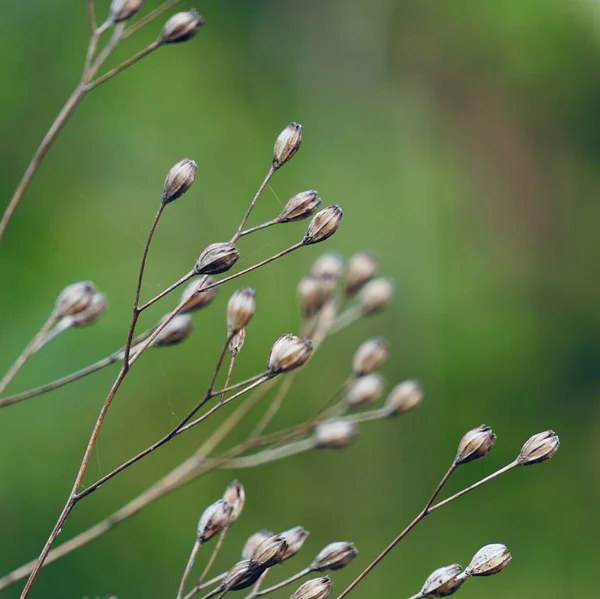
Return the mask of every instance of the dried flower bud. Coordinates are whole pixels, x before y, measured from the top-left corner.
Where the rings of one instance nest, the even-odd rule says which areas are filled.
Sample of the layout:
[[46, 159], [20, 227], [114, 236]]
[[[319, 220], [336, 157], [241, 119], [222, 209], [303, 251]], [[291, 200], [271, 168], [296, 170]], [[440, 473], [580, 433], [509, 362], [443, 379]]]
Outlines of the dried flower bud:
[[464, 577], [459, 577], [462, 567], [457, 564], [443, 567], [436, 570], [428, 577], [423, 586], [421, 592], [422, 596], [429, 598], [446, 597], [455, 593], [465, 581]]
[[336, 449], [345, 447], [353, 442], [357, 435], [357, 428], [355, 423], [351, 419], [337, 418], [321, 422], [315, 427], [314, 437], [318, 448]]
[[273, 163], [272, 161], [273, 168], [278, 169], [291, 159], [299, 149], [302, 141], [302, 126], [292, 121], [280, 134], [276, 140], [274, 147]]
[[192, 280], [185, 288], [181, 296], [181, 301], [188, 299], [182, 310], [182, 313], [190, 313], [201, 309], [211, 304], [217, 296], [219, 287], [215, 286], [215, 280], [209, 276], [204, 276], [196, 280]]
[[245, 491], [243, 485], [236, 480], [235, 480], [227, 486], [222, 498], [232, 506], [232, 510], [230, 516], [230, 522], [235, 522], [241, 514], [245, 503]]
[[280, 535], [273, 535], [262, 542], [255, 550], [250, 559], [263, 568], [268, 568], [282, 562], [287, 551], [288, 547], [286, 540]]
[[229, 524], [233, 508], [229, 502], [223, 499], [219, 499], [208, 507], [203, 513], [199, 521], [197, 529], [197, 534], [199, 542], [205, 542], [209, 540], [217, 534], [223, 531]]
[[302, 242], [306, 245], [322, 242], [332, 236], [339, 228], [343, 214], [342, 209], [337, 205], [331, 205], [317, 213], [313, 218]]
[[199, 31], [204, 24], [202, 17], [194, 10], [180, 12], [175, 14], [167, 20], [160, 35], [160, 39], [161, 43], [177, 43], [186, 41], [194, 37]]
[[485, 425], [482, 425], [469, 431], [464, 435], [459, 444], [455, 460], [456, 465], [464, 464], [478, 459], [487, 455], [495, 443], [496, 436], [491, 428]]
[[59, 295], [56, 301], [54, 310], [57, 317], [60, 318], [68, 316], [73, 316], [85, 310], [92, 301], [93, 297], [99, 293], [91, 281], [85, 281], [72, 284], [64, 288]]
[[351, 561], [357, 557], [358, 551], [355, 545], [350, 542], [335, 542], [328, 545], [320, 551], [311, 564], [311, 569], [316, 571], [333, 570], [337, 570], [343, 568], [348, 565]]
[[533, 465], [551, 459], [557, 453], [560, 443], [559, 438], [551, 429], [532, 436], [523, 446], [517, 460], [522, 465]]
[[92, 295], [91, 301], [86, 307], [68, 317], [74, 326], [88, 326], [96, 323], [106, 310], [107, 306], [106, 298], [104, 294], [97, 292]]
[[383, 310], [389, 305], [393, 295], [393, 284], [386, 278], [380, 277], [370, 281], [361, 289], [358, 301], [359, 308], [363, 316], [374, 314]]
[[324, 295], [322, 281], [313, 275], [308, 275], [300, 280], [298, 287], [298, 294], [300, 306], [304, 318], [309, 318], [318, 313], [328, 298]]
[[231, 357], [233, 358], [237, 357], [243, 346], [246, 338], [246, 333], [245, 329], [242, 329], [232, 337], [229, 345], [229, 349]]
[[264, 571], [266, 569], [260, 566], [251, 560], [244, 560], [235, 564], [227, 573], [222, 583], [224, 588], [230, 590], [240, 590], [248, 587], [255, 583]]
[[291, 599], [327, 599], [331, 594], [333, 587], [332, 582], [328, 576], [309, 580], [301, 585], [294, 593], [291, 597]]
[[218, 274], [227, 271], [236, 263], [240, 256], [239, 252], [232, 242], [220, 242], [209, 245], [201, 254], [194, 268], [194, 274]]
[[251, 288], [246, 288], [241, 290], [237, 290], [231, 297], [228, 303], [227, 316], [228, 334], [233, 335], [246, 327], [255, 313], [255, 291]]
[[180, 197], [190, 189], [194, 181], [197, 170], [197, 165], [193, 160], [187, 159], [183, 159], [172, 167], [168, 173], [164, 183], [164, 188], [162, 198], [162, 203], [167, 204]]
[[277, 218], [278, 223], [285, 223], [303, 220], [313, 215], [320, 205], [321, 201], [315, 190], [310, 190], [301, 192], [293, 196], [286, 204]]
[[378, 268], [377, 262], [373, 256], [367, 252], [362, 252], [354, 255], [349, 260], [346, 278], [346, 284], [345, 291], [347, 296], [352, 296], [356, 293], [375, 276]]
[[361, 344], [355, 353], [353, 359], [353, 371], [356, 376], [362, 376], [378, 370], [386, 362], [388, 355], [388, 342], [381, 338], [373, 338], [367, 340]]
[[159, 347], [163, 347], [177, 344], [185, 340], [191, 333], [193, 329], [193, 322], [191, 316], [188, 314], [178, 314], [168, 322], [168, 324], [160, 331], [152, 346]]
[[312, 342], [308, 339], [289, 334], [280, 336], [272, 347], [268, 359], [268, 369], [273, 374], [291, 371], [304, 365], [312, 354], [313, 349]]
[[327, 252], [318, 257], [315, 261], [312, 268], [311, 274], [319, 278], [332, 279], [336, 281], [343, 275], [345, 266], [344, 261], [340, 255], [334, 252]]
[[345, 399], [348, 406], [352, 408], [363, 406], [376, 402], [380, 398], [383, 391], [383, 378], [378, 373], [373, 373], [359, 378], [353, 383], [348, 392]]
[[469, 576], [487, 576], [495, 574], [504, 569], [510, 562], [512, 557], [506, 546], [502, 544], [490, 544], [481, 548], [474, 556], [469, 565], [465, 570], [465, 574]]
[[421, 403], [423, 396], [423, 390], [421, 385], [418, 381], [412, 380], [408, 380], [398, 384], [393, 388], [385, 402], [384, 409], [388, 416], [398, 415], [409, 411], [415, 408]]
[[289, 559], [298, 553], [309, 535], [308, 531], [302, 527], [298, 526], [280, 533], [280, 536], [285, 539], [287, 545], [287, 549], [283, 556], [282, 561]]
[[124, 22], [134, 16], [142, 7], [144, 0], [112, 0], [110, 8], [110, 20], [114, 23]]
[[246, 542], [242, 550], [242, 560], [250, 560], [255, 551], [260, 544], [267, 539], [273, 536], [273, 532], [266, 530], [260, 530], [249, 537]]

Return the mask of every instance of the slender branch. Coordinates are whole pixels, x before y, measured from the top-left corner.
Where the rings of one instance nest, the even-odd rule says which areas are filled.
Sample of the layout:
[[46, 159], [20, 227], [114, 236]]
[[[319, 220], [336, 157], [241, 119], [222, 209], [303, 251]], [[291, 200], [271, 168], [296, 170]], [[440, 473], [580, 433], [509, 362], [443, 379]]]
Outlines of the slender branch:
[[272, 586], [257, 592], [253, 592], [247, 595], [245, 599], [253, 599], [276, 591], [295, 582], [300, 579], [309, 574], [313, 571], [309, 566], [290, 577]]
[[204, 581], [215, 561], [217, 556], [221, 549], [228, 531], [229, 529], [229, 524], [221, 533], [218, 540], [204, 569], [198, 581], [197, 585], [201, 585]]
[[127, 29], [124, 34], [124, 39], [128, 37], [146, 25], [154, 20], [170, 8], [179, 2], [181, 0], [166, 0], [163, 4], [155, 9], [147, 15], [139, 20], [134, 24]]
[[358, 305], [353, 305], [338, 316], [333, 323], [330, 330], [330, 333], [333, 334], [338, 332], [360, 319], [363, 315]]
[[122, 39], [123, 32], [125, 27], [124, 23], [117, 23], [114, 27], [112, 36], [91, 66], [87, 77], [83, 84], [87, 84], [92, 77], [96, 74], [115, 48]]
[[289, 392], [291, 388], [298, 371], [289, 374], [285, 378], [269, 408], [252, 431], [250, 438], [256, 438], [260, 436], [274, 418], [281, 407], [283, 401]]
[[239, 234], [239, 238], [249, 235], [258, 231], [263, 230], [269, 227], [281, 222], [276, 218], [266, 222], [255, 226], [251, 228], [244, 230]]
[[232, 459], [226, 464], [221, 468], [230, 469], [237, 469], [254, 467], [288, 457], [314, 449], [316, 445], [315, 439], [309, 438], [285, 445], [268, 449], [256, 454]]
[[88, 18], [90, 26], [90, 32], [92, 36], [95, 33], [97, 28], [96, 21], [94, 5], [94, 0], [86, 0], [86, 5], [88, 14]]
[[185, 587], [193, 566], [197, 555], [202, 544], [200, 540], [196, 539], [191, 552], [183, 574], [180, 583], [177, 594], [177, 599], [181, 599], [185, 591]]
[[[164, 290], [159, 294], [147, 302], [142, 305], [139, 309], [140, 313], [145, 310], [158, 301], [173, 291], [180, 286], [188, 281], [195, 275], [195, 273], [192, 269], [177, 281]], [[206, 290], [200, 286], [202, 293]]]

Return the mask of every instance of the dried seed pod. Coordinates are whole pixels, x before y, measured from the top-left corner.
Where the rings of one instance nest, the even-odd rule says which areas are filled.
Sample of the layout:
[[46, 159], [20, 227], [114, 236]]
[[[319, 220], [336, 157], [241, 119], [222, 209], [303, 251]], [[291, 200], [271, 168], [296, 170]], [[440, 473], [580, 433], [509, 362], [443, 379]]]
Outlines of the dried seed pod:
[[300, 280], [298, 287], [298, 296], [301, 310], [304, 318], [309, 318], [319, 312], [327, 300], [323, 293], [323, 287], [322, 282], [315, 275], [308, 275]]
[[487, 576], [495, 574], [504, 569], [510, 562], [512, 557], [506, 546], [502, 544], [488, 544], [480, 549], [474, 556], [469, 565], [465, 570], [466, 576]]
[[242, 484], [235, 480], [227, 486], [222, 498], [232, 506], [232, 510], [230, 516], [230, 520], [233, 524], [239, 517], [243, 509], [245, 502], [245, 490]]
[[114, 23], [124, 22], [134, 16], [142, 7], [144, 3], [144, 0], [112, 0], [110, 7], [110, 20]]
[[243, 346], [245, 341], [246, 335], [245, 329], [242, 329], [232, 337], [229, 346], [229, 351], [232, 358], [237, 357]]
[[246, 542], [242, 550], [242, 560], [250, 560], [255, 551], [260, 544], [267, 539], [273, 536], [275, 534], [268, 530], [260, 530], [249, 537]]
[[385, 402], [384, 409], [388, 416], [398, 415], [409, 411], [415, 408], [421, 403], [423, 396], [423, 390], [421, 385], [418, 381], [412, 380], [408, 380], [398, 384], [393, 388]]
[[303, 220], [313, 215], [320, 205], [321, 201], [315, 190], [310, 190], [301, 192], [293, 196], [286, 204], [277, 218], [278, 223], [285, 223]]
[[301, 146], [303, 129], [302, 126], [292, 121], [280, 134], [276, 140], [274, 147], [274, 152], [272, 164], [274, 169], [278, 169], [291, 159]]
[[343, 418], [336, 418], [321, 422], [315, 427], [314, 436], [318, 448], [336, 449], [345, 447], [350, 444], [356, 439], [357, 433], [357, 426], [352, 420]]
[[313, 571], [337, 570], [345, 567], [358, 556], [358, 551], [355, 545], [350, 542], [335, 542], [328, 545], [321, 550], [313, 561], [310, 567]]
[[491, 428], [485, 425], [482, 425], [467, 432], [460, 441], [455, 459], [455, 465], [464, 464], [478, 459], [487, 455], [495, 443], [496, 436]]
[[92, 301], [93, 298], [98, 292], [94, 285], [91, 281], [84, 281], [69, 285], [62, 290], [56, 301], [54, 309], [55, 315], [59, 318], [76, 315], [86, 309]]
[[197, 170], [197, 165], [193, 160], [187, 159], [183, 159], [172, 167], [168, 173], [165, 180], [162, 198], [162, 202], [165, 204], [169, 203], [178, 198], [188, 191], [194, 182]]
[[204, 24], [202, 17], [195, 10], [191, 10], [177, 13], [168, 19], [164, 26], [160, 35], [160, 42], [166, 44], [184, 42], [194, 37], [199, 31]]
[[462, 567], [457, 564], [443, 567], [436, 570], [428, 577], [423, 586], [421, 592], [422, 596], [429, 598], [446, 597], [455, 593], [465, 581], [464, 577], [459, 577]]
[[355, 294], [376, 275], [378, 267], [377, 261], [369, 252], [362, 252], [354, 255], [349, 260], [346, 277], [345, 294], [350, 297]]
[[331, 594], [333, 587], [332, 582], [328, 576], [309, 580], [304, 583], [295, 591], [291, 597], [291, 599], [327, 599]]
[[287, 542], [283, 536], [279, 535], [272, 535], [257, 546], [250, 559], [263, 568], [268, 568], [273, 566], [282, 562], [287, 551], [288, 547]]
[[352, 365], [355, 376], [363, 376], [379, 369], [387, 361], [389, 344], [382, 338], [373, 338], [365, 341], [359, 346], [354, 355]]
[[264, 571], [266, 568], [260, 566], [251, 560], [242, 560], [234, 565], [226, 574], [222, 584], [225, 589], [232, 590], [240, 590], [248, 587], [255, 583]]
[[278, 338], [271, 348], [268, 359], [268, 369], [273, 374], [278, 374], [296, 369], [304, 365], [311, 356], [313, 349], [312, 342], [308, 339], [290, 334], [286, 334]]
[[230, 522], [231, 516], [233, 509], [232, 505], [227, 501], [223, 499], [219, 499], [205, 509], [198, 523], [197, 532], [198, 540], [203, 543], [207, 541], [224, 530]]
[[246, 288], [241, 290], [237, 290], [231, 297], [228, 303], [227, 314], [227, 318], [228, 334], [231, 336], [246, 328], [254, 314], [256, 306], [255, 299], [255, 291], [251, 288]]
[[359, 378], [353, 383], [345, 397], [345, 401], [349, 407], [354, 408], [367, 405], [375, 402], [380, 398], [383, 391], [384, 384], [382, 376], [377, 373], [372, 373]]
[[153, 346], [158, 347], [163, 347], [178, 344], [185, 340], [191, 333], [193, 329], [193, 322], [191, 316], [188, 314], [178, 314], [170, 320], [166, 326], [162, 329], [153, 343]]
[[201, 309], [211, 304], [217, 296], [219, 287], [215, 286], [215, 280], [209, 276], [204, 276], [196, 280], [192, 280], [185, 288], [181, 296], [181, 301], [188, 300], [182, 309], [182, 313], [190, 313]]
[[362, 315], [365, 316], [375, 314], [383, 310], [389, 305], [393, 295], [393, 284], [387, 278], [379, 277], [370, 281], [364, 285], [360, 292], [358, 299], [358, 305]]
[[522, 465], [533, 465], [551, 459], [557, 453], [560, 443], [559, 438], [551, 429], [532, 436], [523, 446], [517, 460]]
[[309, 535], [309, 531], [300, 526], [297, 526], [280, 533], [280, 536], [284, 538], [287, 544], [287, 549], [283, 556], [282, 561], [289, 559], [298, 553]]
[[73, 325], [78, 326], [88, 326], [96, 323], [101, 316], [103, 315], [107, 308], [107, 303], [105, 295], [99, 292], [97, 292], [92, 295], [90, 302], [82, 309], [70, 315], [69, 317]]
[[236, 263], [240, 256], [239, 252], [232, 242], [218, 242], [210, 245], [202, 252], [194, 268], [195, 275], [204, 274], [217, 274], [225, 272], [231, 268]]
[[306, 245], [322, 242], [332, 236], [339, 228], [343, 214], [342, 209], [337, 205], [331, 205], [317, 213], [313, 218], [304, 237], [303, 242]]
[[319, 278], [332, 279], [336, 281], [343, 275], [345, 266], [343, 258], [338, 253], [332, 252], [327, 252], [318, 257], [315, 261], [312, 268], [311, 274]]

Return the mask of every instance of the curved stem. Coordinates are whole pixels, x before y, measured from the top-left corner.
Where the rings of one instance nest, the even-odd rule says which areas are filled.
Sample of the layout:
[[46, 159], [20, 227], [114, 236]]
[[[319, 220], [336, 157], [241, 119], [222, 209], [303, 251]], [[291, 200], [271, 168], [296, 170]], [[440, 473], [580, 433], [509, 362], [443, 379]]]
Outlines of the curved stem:
[[307, 438], [293, 443], [265, 450], [256, 454], [232, 459], [226, 464], [221, 467], [227, 469], [249, 468], [268, 463], [294, 455], [308, 451], [316, 447], [316, 442], [311, 438]]
[[307, 567], [294, 575], [270, 587], [264, 589], [260, 591], [250, 593], [245, 599], [251, 599], [262, 596], [281, 589], [288, 585], [293, 583], [312, 572], [312, 568]]
[[185, 586], [190, 574], [196, 558], [202, 543], [199, 539], [196, 539], [191, 552], [183, 574], [181, 580], [178, 590], [177, 595], [177, 599], [181, 599], [185, 590]]

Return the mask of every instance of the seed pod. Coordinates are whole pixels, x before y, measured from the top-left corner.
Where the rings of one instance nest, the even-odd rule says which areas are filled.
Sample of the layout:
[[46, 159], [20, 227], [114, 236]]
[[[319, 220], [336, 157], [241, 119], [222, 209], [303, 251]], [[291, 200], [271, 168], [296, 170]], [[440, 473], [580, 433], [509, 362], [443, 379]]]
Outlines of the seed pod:
[[312, 269], [311, 274], [319, 278], [332, 279], [336, 281], [343, 275], [345, 266], [342, 258], [338, 253], [332, 252], [327, 252], [318, 257], [314, 263]]
[[233, 509], [232, 505], [227, 501], [223, 499], [219, 499], [208, 507], [203, 513], [198, 523], [197, 532], [198, 540], [203, 543], [207, 541], [224, 530], [228, 526]]
[[315, 427], [314, 436], [318, 448], [336, 449], [345, 447], [350, 444], [356, 439], [357, 433], [357, 429], [356, 425], [352, 420], [343, 418], [337, 418], [321, 422]]
[[375, 276], [378, 267], [377, 262], [373, 256], [367, 252], [362, 252], [354, 255], [350, 258], [347, 270], [345, 292], [348, 297], [352, 296], [358, 292], [367, 283]]
[[227, 486], [222, 498], [230, 504], [232, 508], [230, 516], [230, 522], [235, 522], [241, 514], [245, 503], [245, 491], [243, 485], [236, 480], [235, 480]]
[[230, 336], [237, 333], [248, 325], [255, 312], [255, 291], [249, 287], [241, 290], [237, 290], [231, 297], [228, 303], [227, 314], [228, 333]]
[[292, 121], [280, 134], [276, 140], [274, 147], [274, 152], [272, 164], [274, 169], [278, 169], [291, 159], [299, 149], [302, 141], [302, 134], [303, 130], [302, 126]]
[[502, 544], [490, 544], [481, 548], [474, 556], [469, 565], [465, 570], [466, 576], [487, 576], [495, 574], [504, 569], [510, 562], [512, 557], [506, 546]]
[[443, 567], [436, 570], [428, 577], [423, 586], [421, 592], [422, 596], [429, 598], [446, 597], [455, 593], [464, 582], [465, 578], [459, 578], [462, 568], [458, 563], [450, 566]]
[[249, 537], [246, 542], [242, 550], [242, 559], [245, 560], [250, 560], [250, 559], [259, 545], [265, 540], [273, 536], [275, 534], [268, 530], [260, 530]]
[[560, 443], [559, 438], [551, 429], [532, 436], [523, 446], [517, 460], [522, 465], [533, 465], [551, 459], [557, 453]]
[[285, 539], [287, 545], [287, 549], [283, 556], [282, 561], [288, 560], [295, 555], [301, 549], [309, 534], [307, 530], [302, 527], [298, 526], [280, 533], [280, 536]]
[[199, 31], [204, 24], [202, 17], [194, 10], [180, 12], [175, 14], [167, 20], [160, 35], [160, 42], [166, 44], [184, 42], [194, 37]]
[[259, 566], [251, 560], [244, 560], [235, 564], [227, 573], [222, 584], [225, 589], [232, 590], [240, 590], [248, 587], [255, 583], [264, 571], [266, 568]]
[[93, 294], [89, 303], [86, 307], [69, 316], [73, 325], [78, 326], [88, 326], [96, 323], [101, 316], [103, 315], [107, 308], [107, 302], [104, 294], [97, 292]]
[[495, 443], [496, 436], [491, 428], [485, 425], [482, 425], [467, 432], [460, 441], [455, 459], [455, 465], [464, 464], [478, 459], [487, 455]]
[[317, 194], [317, 191], [311, 190], [301, 192], [293, 196], [286, 204], [277, 218], [278, 223], [285, 223], [303, 220], [313, 215], [321, 203], [321, 201]]
[[153, 343], [153, 346], [158, 347], [163, 347], [178, 344], [185, 340], [191, 333], [193, 329], [193, 322], [191, 316], [188, 314], [179, 314], [172, 318], [169, 322], [160, 332]]
[[304, 246], [321, 242], [332, 236], [339, 228], [343, 214], [342, 209], [336, 205], [331, 205], [317, 213], [313, 218], [310, 224], [303, 240]]
[[268, 369], [274, 375], [293, 370], [304, 365], [312, 354], [313, 349], [312, 342], [308, 339], [289, 334], [280, 336], [272, 347], [268, 357]]
[[134, 16], [143, 6], [144, 0], [112, 0], [110, 8], [110, 19], [112, 23], [117, 23], [125, 21]]
[[386, 362], [388, 355], [388, 342], [381, 338], [373, 338], [367, 340], [360, 345], [356, 351], [353, 358], [353, 371], [356, 376], [363, 376], [379, 369]]
[[250, 559], [263, 568], [268, 568], [273, 566], [282, 562], [287, 551], [288, 547], [286, 540], [280, 535], [273, 535], [262, 542], [255, 550]]
[[327, 599], [331, 594], [333, 587], [332, 582], [328, 576], [309, 580], [301, 585], [294, 593], [291, 597], [291, 599]]
[[327, 299], [324, 295], [322, 283], [315, 275], [308, 275], [300, 280], [298, 287], [298, 296], [301, 310], [304, 318], [310, 318], [320, 311]]
[[183, 159], [172, 167], [166, 176], [162, 198], [162, 203], [167, 204], [180, 197], [190, 189], [194, 181], [197, 170], [197, 165], [193, 160], [187, 159]]
[[350, 542], [335, 542], [328, 545], [320, 551], [310, 566], [312, 570], [316, 571], [333, 570], [337, 570], [345, 567], [358, 556], [358, 551], [355, 545]]
[[362, 315], [365, 316], [375, 314], [386, 308], [389, 304], [393, 295], [393, 284], [387, 279], [380, 277], [368, 282], [361, 290], [358, 299], [358, 305]]
[[385, 402], [384, 409], [388, 416], [395, 416], [409, 411], [415, 408], [421, 403], [423, 396], [423, 390], [421, 385], [418, 381], [412, 380], [408, 380], [398, 384], [393, 388]]
[[347, 404], [350, 408], [354, 408], [367, 405], [375, 402], [380, 398], [383, 391], [383, 378], [378, 373], [372, 373], [359, 378], [352, 385], [347, 394], [345, 399]]
[[246, 335], [245, 329], [242, 329], [232, 337], [229, 346], [229, 351], [232, 358], [237, 357], [243, 346], [245, 341]]
[[181, 301], [188, 300], [182, 310], [182, 313], [190, 313], [201, 309], [211, 304], [217, 296], [219, 287], [215, 286], [215, 280], [209, 276], [204, 276], [196, 280], [192, 280], [185, 288], [181, 296]]
[[56, 317], [61, 318], [67, 316], [73, 316], [81, 312], [87, 308], [92, 301], [93, 298], [98, 292], [93, 283], [89, 281], [84, 281], [69, 285], [62, 290], [56, 301], [54, 310]]
[[236, 263], [240, 256], [239, 252], [235, 246], [230, 242], [220, 242], [209, 245], [201, 254], [194, 268], [195, 275], [204, 274], [218, 274], [227, 271]]

